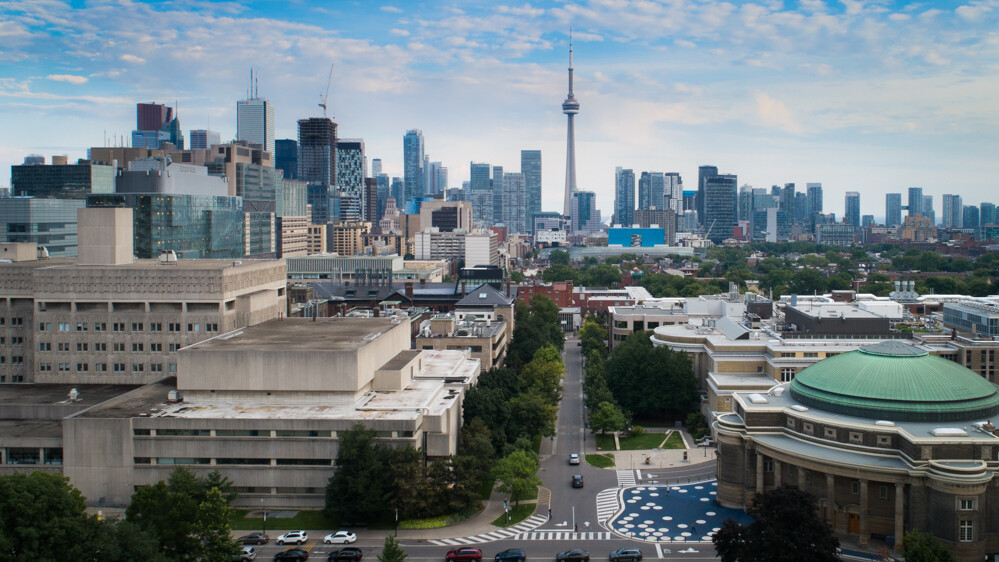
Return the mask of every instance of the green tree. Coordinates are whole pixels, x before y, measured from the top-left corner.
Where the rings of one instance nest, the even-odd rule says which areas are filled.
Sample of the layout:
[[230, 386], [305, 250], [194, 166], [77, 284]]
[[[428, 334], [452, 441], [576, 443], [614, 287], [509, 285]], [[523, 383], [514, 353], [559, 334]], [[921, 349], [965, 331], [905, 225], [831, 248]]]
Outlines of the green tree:
[[585, 396], [584, 400], [586, 407], [592, 410], [596, 408], [601, 402], [615, 402], [613, 395], [608, 386], [605, 375], [606, 366], [606, 362], [599, 352], [592, 352], [587, 358], [584, 370], [584, 376], [583, 387]]
[[89, 531], [86, 536], [81, 538], [85, 546], [86, 556], [82, 559], [93, 560], [99, 560], [103, 562], [133, 562], [139, 560], [151, 562], [168, 562], [172, 560], [160, 551], [160, 546], [156, 539], [136, 525], [127, 521], [118, 519], [107, 519], [100, 521], [91, 516], [88, 520]]
[[793, 293], [805, 295], [805, 294], [822, 293], [826, 291], [826, 281], [820, 272], [813, 269], [806, 268], [794, 273], [790, 284], [789, 291]]
[[232, 538], [231, 520], [232, 510], [220, 489], [216, 486], [208, 489], [205, 500], [199, 505], [199, 515], [196, 527], [196, 534], [202, 550], [200, 560], [207, 562], [231, 562], [234, 556], [240, 552], [240, 544]]
[[[165, 482], [160, 481], [155, 484], [139, 487], [133, 494], [129, 505], [126, 510], [126, 520], [134, 524], [156, 538], [162, 553], [175, 560], [196, 560], [201, 550], [196, 534], [196, 524], [199, 518], [199, 503], [186, 491], [172, 491]], [[183, 475], [178, 478], [178, 482], [188, 482]]]
[[797, 488], [781, 487], [755, 496], [747, 513], [755, 519], [749, 526], [743, 526], [728, 518], [712, 539], [717, 553], [723, 562], [798, 562], [806, 560], [817, 562], [832, 562], [840, 560], [836, 552], [839, 543], [828, 523], [820, 517], [814, 496]]
[[691, 362], [685, 353], [673, 351], [664, 346], [653, 347], [648, 332], [635, 332], [616, 347], [606, 367], [607, 384], [620, 408], [630, 412], [637, 418], [650, 418], [657, 419], [664, 413], [680, 414], [688, 410], [696, 399], [697, 390]]
[[510, 419], [508, 427], [508, 439], [523, 436], [555, 436], [558, 405], [552, 403], [539, 394], [530, 392], [523, 392], [509, 401]]
[[552, 345], [548, 345], [537, 350], [530, 362], [525, 364], [520, 374], [520, 388], [525, 392], [535, 393], [541, 396], [546, 402], [557, 406], [561, 399], [561, 383], [565, 368], [558, 350]]
[[390, 534], [386, 536], [381, 554], [377, 556], [379, 562], [402, 562], [406, 559], [408, 555], [399, 544], [397, 540], [393, 535]]
[[597, 407], [590, 415], [589, 425], [591, 429], [594, 433], [598, 432], [603, 433], [617, 431], [621, 430], [626, 426], [627, 420], [623, 412], [615, 404], [608, 402], [602, 402]]
[[69, 485], [68, 479], [58, 475], [38, 471], [30, 474], [11, 474], [0, 477], [0, 549], [5, 560], [22, 561], [51, 559], [56, 553], [60, 558], [77, 559], [84, 554], [83, 545], [78, 542], [87, 528], [84, 498], [77, 489]]
[[554, 265], [569, 265], [570, 261], [570, 255], [568, 251], [560, 250], [553, 250], [549, 256], [549, 261]]
[[511, 281], [515, 283], [523, 283], [525, 279], [523, 272], [516, 270], [511, 270], [509, 274]]
[[526, 496], [543, 483], [537, 474], [540, 467], [537, 455], [519, 448], [496, 462], [492, 470], [494, 478], [499, 482], [499, 489], [503, 492], [509, 494], [511, 500], [518, 505], [521, 498]]
[[375, 521], [381, 518], [385, 512], [384, 498], [387, 492], [386, 485], [386, 468], [383, 463], [383, 459], [375, 449], [375, 430], [367, 428], [360, 424], [355, 424], [351, 429], [340, 434], [338, 452], [335, 461], [335, 470], [327, 485], [325, 512], [328, 516], [349, 521]]
[[579, 335], [581, 342], [583, 356], [589, 357], [594, 350], [605, 357], [607, 353], [607, 343], [608, 333], [607, 329], [593, 320], [588, 318], [583, 324], [580, 330]]
[[956, 559], [950, 551], [931, 534], [913, 530], [905, 533], [903, 542], [905, 558], [906, 562], [956, 562]]

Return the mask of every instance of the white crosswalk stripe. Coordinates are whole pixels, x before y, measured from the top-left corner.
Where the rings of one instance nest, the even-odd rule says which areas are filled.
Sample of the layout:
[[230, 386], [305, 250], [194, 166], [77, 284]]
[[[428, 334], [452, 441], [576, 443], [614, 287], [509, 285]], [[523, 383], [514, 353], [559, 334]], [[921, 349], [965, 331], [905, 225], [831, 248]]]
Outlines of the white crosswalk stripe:
[[518, 536], [537, 528], [548, 520], [546, 516], [542, 515], [533, 515], [517, 525], [504, 529], [469, 537], [464, 537], [444, 539], [431, 539], [426, 542], [439, 546], [452, 546], [485, 543], [491, 541], [507, 539]]
[[633, 470], [617, 470], [616, 473], [617, 473], [618, 487], [635, 486], [636, 484], [635, 474]]
[[597, 517], [598, 523], [602, 524], [611, 518], [618, 510], [620, 505], [618, 489], [610, 489], [599, 492], [596, 499], [597, 513]]
[[547, 531], [533, 531], [517, 535], [516, 540], [531, 541], [564, 541], [611, 540], [611, 533], [604, 531], [597, 532]]

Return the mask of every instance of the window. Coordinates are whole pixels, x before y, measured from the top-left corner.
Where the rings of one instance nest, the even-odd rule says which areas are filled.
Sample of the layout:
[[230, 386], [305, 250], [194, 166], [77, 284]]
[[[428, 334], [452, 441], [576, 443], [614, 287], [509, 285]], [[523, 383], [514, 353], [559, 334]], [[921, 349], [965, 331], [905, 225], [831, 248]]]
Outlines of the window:
[[88, 344], [86, 343], [77, 343], [77, 351], [88, 351]]
[[161, 457], [157, 459], [157, 464], [210, 464], [210, 458], [173, 458]]
[[270, 430], [242, 429], [217, 429], [215, 432], [216, 437], [270, 437]]
[[107, 327], [105, 322], [95, 322], [94, 325], [94, 331], [106, 332], [107, 331]]
[[124, 332], [126, 328], [126, 326], [124, 322], [115, 322], [114, 324], [113, 322], [112, 330], [115, 332]]
[[793, 358], [797, 355], [793, 352], [781, 352], [780, 355], [781, 358]]
[[40, 363], [39, 366], [39, 371], [42, 372], [49, 372], [52, 370], [51, 363]]
[[818, 358], [818, 353], [816, 352], [804, 352], [803, 356], [806, 358]]
[[123, 363], [114, 363], [113, 366], [113, 371], [116, 372], [125, 372], [125, 364]]
[[206, 332], [217, 332], [218, 330], [218, 324], [216, 323], [209, 323], [207, 324], [206, 325]]
[[150, 364], [150, 371], [153, 372], [162, 372], [163, 370], [163, 365], [161, 364]]
[[763, 366], [757, 366], [757, 373], [762, 373], [764, 369]]
[[23, 343], [23, 337], [21, 336], [12, 336], [10, 341], [11, 345], [22, 345]]
[[763, 471], [766, 473], [773, 473], [774, 471], [774, 461], [772, 460], [765, 460], [763, 463]]
[[171, 363], [171, 364], [168, 365], [168, 372], [172, 373], [176, 373], [176, 364]]
[[975, 499], [960, 499], [960, 509], [964, 511], [970, 511], [975, 509]]
[[180, 323], [168, 323], [168, 328], [170, 332], [177, 332], [181, 331], [181, 327]]
[[330, 437], [330, 431], [306, 430], [276, 430], [276, 437]]
[[151, 458], [149, 457], [134, 457], [133, 462], [135, 464], [151, 464]]
[[803, 422], [802, 427], [803, 431], [808, 434], [812, 434], [813, 432], [813, 424], [808, 422]]
[[891, 446], [891, 437], [884, 435], [878, 435], [877, 440], [878, 446]]
[[58, 366], [58, 371], [62, 372], [66, 372], [70, 371], [70, 364], [68, 363], [59, 363]]
[[211, 431], [207, 429], [157, 429], [157, 436], [209, 436]]
[[150, 331], [157, 332], [159, 332], [163, 331], [163, 327], [162, 323], [150, 323]]
[[87, 323], [82, 323], [82, 322], [76, 324], [76, 331], [80, 332], [84, 332], [88, 330], [88, 326]]
[[97, 343], [93, 344], [95, 352], [96, 351], [102, 351], [106, 352], [107, 350], [107, 346], [106, 342], [99, 342], [101, 343]]
[[66, 343], [60, 342], [61, 343], [57, 343], [57, 350], [61, 352], [64, 351], [70, 351], [70, 345], [67, 341]]
[[6, 449], [6, 464], [39, 464], [39, 448], [16, 448], [12, 447]]
[[200, 324], [198, 323], [188, 323], [187, 330], [189, 332], [194, 332], [196, 333], [200, 331]]
[[163, 348], [162, 343], [151, 343], [150, 346], [150, 351], [155, 352], [162, 352]]
[[625, 321], [615, 321], [614, 326], [616, 328], [627, 328], [629, 324]]
[[23, 318], [19, 317], [13, 317], [15, 318], [11, 318], [11, 325], [17, 326], [22, 325], [23, 325]]
[[837, 437], [837, 430], [833, 428], [827, 428], [824, 428], [824, 434], [825, 438], [830, 439], [836, 439]]
[[282, 465], [289, 466], [330, 466], [332, 463], [331, 459], [277, 459], [276, 464], [280, 466]]
[[788, 418], [787, 421], [787, 427], [791, 429], [795, 429], [796, 425], [796, 420], [793, 418]]
[[107, 372], [107, 363], [99, 363], [95, 364], [95, 371], [100, 372]]
[[888, 498], [888, 487], [886, 486], [880, 486], [879, 489], [879, 493], [880, 499], [885, 500], [889, 499]]
[[168, 346], [168, 350], [171, 352], [177, 351], [181, 346], [181, 344], [175, 343], [169, 343]]
[[142, 343], [133, 343], [132, 346], [132, 351], [135, 352], [139, 352], [144, 351], [144, 344]]
[[150, 429], [146, 428], [136, 428], [134, 429], [133, 430], [133, 435], [138, 436], [147, 436], [151, 435], [151, 433]]
[[262, 458], [216, 458], [216, 464], [221, 465], [270, 465], [270, 459]]
[[144, 370], [144, 364], [132, 364], [131, 368], [132, 372], [143, 372]]
[[125, 352], [126, 350], [126, 344], [123, 342], [115, 342], [117, 343], [113, 343], [113, 351], [116, 352]]
[[793, 380], [796, 373], [796, 368], [781, 368], [781, 382], [790, 382]]
[[78, 363], [76, 367], [77, 372], [85, 372], [89, 371], [89, 364], [83, 363]]
[[39, 323], [39, 327], [38, 330], [41, 331], [47, 331], [51, 330], [51, 324], [41, 323]]
[[51, 343], [47, 342], [41, 342], [39, 345], [39, 351], [51, 351]]
[[62, 448], [43, 448], [43, 464], [54, 465], [63, 465], [63, 453]]
[[860, 432], [852, 432], [852, 430], [849, 434], [849, 441], [852, 443], [863, 444], [863, 434]]
[[139, 323], [133, 322], [131, 325], [131, 331], [135, 332], [139, 332], [143, 331], [143, 323]]
[[851, 492], [854, 494], [859, 494], [860, 492], [860, 483], [857, 481], [853, 481], [851, 484]]
[[959, 524], [959, 540], [962, 542], [972, 542], [974, 539], [974, 522], [969, 520], [961, 520]]

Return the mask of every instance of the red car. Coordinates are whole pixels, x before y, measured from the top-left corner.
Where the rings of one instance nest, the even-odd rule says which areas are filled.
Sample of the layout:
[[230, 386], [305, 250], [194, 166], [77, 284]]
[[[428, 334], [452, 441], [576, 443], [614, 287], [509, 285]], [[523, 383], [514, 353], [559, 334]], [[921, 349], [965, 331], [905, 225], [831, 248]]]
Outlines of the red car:
[[447, 552], [446, 556], [447, 562], [459, 562], [482, 561], [482, 554], [480, 549], [476, 547], [461, 547], [463, 548], [454, 549]]

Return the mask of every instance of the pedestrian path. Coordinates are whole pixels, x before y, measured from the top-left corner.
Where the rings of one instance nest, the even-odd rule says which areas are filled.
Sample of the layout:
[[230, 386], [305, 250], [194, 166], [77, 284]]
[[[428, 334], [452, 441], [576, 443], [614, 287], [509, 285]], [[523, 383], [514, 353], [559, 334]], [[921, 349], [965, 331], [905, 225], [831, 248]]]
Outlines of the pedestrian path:
[[598, 524], [603, 524], [615, 514], [619, 508], [619, 489], [613, 488], [599, 492], [596, 498], [597, 514], [597, 518]]
[[547, 515], [533, 515], [521, 523], [511, 527], [497, 530], [492, 532], [466, 537], [428, 540], [427, 542], [434, 545], [443, 546], [452, 546], [484, 543], [494, 541], [514, 538], [537, 528], [548, 520]]
[[616, 472], [619, 487], [635, 486], [636, 484], [635, 474], [633, 470], [617, 470]]
[[558, 541], [562, 540], [569, 541], [600, 540], [603, 541], [612, 539], [612, 533], [604, 531], [587, 532], [561, 531], [533, 531], [526, 533], [521, 533], [516, 538], [517, 540], [534, 541], [532, 540], [545, 541]]

